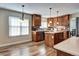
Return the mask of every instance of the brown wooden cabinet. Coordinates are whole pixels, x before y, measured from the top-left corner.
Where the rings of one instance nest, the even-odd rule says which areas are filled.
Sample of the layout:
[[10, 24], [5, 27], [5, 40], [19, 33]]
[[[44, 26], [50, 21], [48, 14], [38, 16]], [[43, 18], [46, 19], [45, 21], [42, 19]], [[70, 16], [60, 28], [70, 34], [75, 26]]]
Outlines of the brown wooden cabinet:
[[33, 14], [32, 17], [32, 26], [40, 26], [41, 24], [41, 15]]
[[57, 21], [57, 18], [55, 17], [53, 21], [54, 25], [52, 26], [56, 26], [57, 24], [56, 25]]
[[64, 38], [64, 39], [68, 39], [70, 36], [70, 32], [69, 31], [65, 31], [63, 32]]
[[54, 44], [56, 44], [62, 42], [64, 39], [63, 32], [58, 32], [60, 33], [55, 33], [54, 36]]
[[42, 31], [33, 31], [32, 34], [32, 41], [36, 42], [44, 40], [44, 32]]
[[57, 25], [62, 26], [63, 25], [62, 22], [63, 18], [62, 20], [62, 17], [58, 17], [58, 20], [59, 24]]
[[63, 22], [62, 22], [64, 26], [67, 26], [68, 28], [69, 24], [69, 19], [70, 15], [65, 15], [63, 18]]
[[[48, 24], [49, 24], [49, 20], [50, 21], [52, 21], [50, 25], [51, 26], [53, 26], [57, 25], [57, 23], [58, 21], [59, 24], [58, 25], [63, 26], [64, 26], [68, 27], [69, 25], [69, 21], [70, 15], [64, 15], [62, 16], [56, 17], [52, 17], [51, 20], [49, 19], [51, 18], [46, 19], [48, 20]], [[58, 18], [58, 19], [57, 20], [57, 18]], [[51, 24], [52, 24], [53, 25], [51, 25]]]
[[51, 47], [53, 47], [54, 43], [54, 35], [49, 33], [45, 33], [45, 45]]

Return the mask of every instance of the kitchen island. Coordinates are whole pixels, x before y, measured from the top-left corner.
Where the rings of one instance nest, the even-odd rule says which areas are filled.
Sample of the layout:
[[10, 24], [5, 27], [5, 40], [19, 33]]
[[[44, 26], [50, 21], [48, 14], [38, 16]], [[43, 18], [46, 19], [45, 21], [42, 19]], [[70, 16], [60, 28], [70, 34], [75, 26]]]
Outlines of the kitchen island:
[[63, 41], [68, 38], [69, 38], [69, 31], [65, 31], [67, 30], [63, 31], [51, 31], [45, 32], [45, 45], [49, 47], [53, 47], [54, 45]]
[[62, 56], [68, 56], [72, 55], [79, 56], [79, 37], [72, 37], [68, 39], [63, 41], [64, 42], [59, 43], [55, 45], [54, 46], [54, 47], [57, 51], [57, 55]]

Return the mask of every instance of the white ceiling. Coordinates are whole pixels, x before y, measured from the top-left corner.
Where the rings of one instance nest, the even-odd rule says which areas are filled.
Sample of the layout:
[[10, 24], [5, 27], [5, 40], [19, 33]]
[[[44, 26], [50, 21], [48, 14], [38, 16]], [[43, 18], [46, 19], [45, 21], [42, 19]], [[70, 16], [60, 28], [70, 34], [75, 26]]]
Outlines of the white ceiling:
[[57, 11], [59, 11], [59, 15], [70, 14], [79, 12], [79, 3], [0, 3], [0, 7], [14, 10], [21, 11], [22, 11], [22, 9], [21, 5], [25, 4], [23, 5], [25, 5], [24, 10], [24, 12], [28, 13], [33, 14], [33, 13], [40, 14], [44, 17], [50, 17], [50, 12], [49, 8], [53, 8], [52, 9], [51, 15], [54, 17], [57, 16], [56, 10]]

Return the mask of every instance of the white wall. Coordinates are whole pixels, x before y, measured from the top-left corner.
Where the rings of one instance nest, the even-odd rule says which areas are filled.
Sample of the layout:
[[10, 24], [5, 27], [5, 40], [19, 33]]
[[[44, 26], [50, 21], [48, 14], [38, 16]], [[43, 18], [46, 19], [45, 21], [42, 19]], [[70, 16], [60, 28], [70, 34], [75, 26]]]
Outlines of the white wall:
[[72, 29], [76, 29], [76, 18], [71, 18], [70, 23], [70, 31], [72, 31]]
[[22, 42], [31, 41], [32, 40], [31, 35], [31, 20], [32, 18], [30, 14], [26, 14], [25, 16], [26, 20], [28, 18], [30, 21], [30, 30], [29, 28], [30, 34], [28, 36], [14, 37], [9, 37], [9, 28], [8, 24], [9, 26], [8, 21], [9, 20], [8, 17], [11, 16], [17, 16], [21, 17], [21, 13], [14, 11], [7, 10], [3, 9], [0, 9], [0, 45], [4, 44], [7, 45], [7, 43], [16, 43], [14, 42], [18, 43], [16, 42]]
[[71, 16], [71, 18], [79, 17], [79, 12], [77, 13], [73, 13]]
[[79, 13], [73, 13], [70, 18], [70, 31], [72, 31], [72, 29], [76, 29], [76, 18], [79, 17]]

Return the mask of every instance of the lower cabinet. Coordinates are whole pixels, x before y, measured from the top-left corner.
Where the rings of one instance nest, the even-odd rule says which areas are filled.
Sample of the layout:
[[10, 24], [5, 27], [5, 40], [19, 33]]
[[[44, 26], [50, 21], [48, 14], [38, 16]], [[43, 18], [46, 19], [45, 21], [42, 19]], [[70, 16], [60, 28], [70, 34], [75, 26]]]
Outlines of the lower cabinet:
[[32, 41], [36, 42], [44, 40], [44, 32], [42, 31], [33, 31], [32, 34]]
[[54, 44], [56, 44], [62, 42], [64, 39], [63, 32], [58, 32], [60, 33], [55, 33], [54, 36]]
[[69, 31], [65, 31], [64, 33], [63, 31], [64, 39], [68, 39], [70, 36], [70, 32]]
[[54, 43], [54, 35], [49, 33], [45, 33], [45, 45], [51, 47], [53, 47]]

